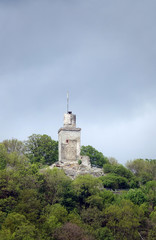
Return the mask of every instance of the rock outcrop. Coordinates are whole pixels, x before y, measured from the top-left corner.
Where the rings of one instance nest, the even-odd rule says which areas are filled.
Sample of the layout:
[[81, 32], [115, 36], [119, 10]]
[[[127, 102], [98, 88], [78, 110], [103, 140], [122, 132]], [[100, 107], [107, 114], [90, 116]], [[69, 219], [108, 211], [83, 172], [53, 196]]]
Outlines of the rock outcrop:
[[104, 175], [103, 170], [100, 168], [95, 167], [91, 167], [90, 161], [89, 157], [85, 156], [81, 156], [81, 159], [78, 161], [59, 161], [55, 163], [51, 166], [50, 167], [51, 169], [55, 167], [59, 168], [64, 170], [65, 174], [71, 178], [74, 179], [79, 175], [91, 174], [92, 175], [95, 177], [99, 177]]

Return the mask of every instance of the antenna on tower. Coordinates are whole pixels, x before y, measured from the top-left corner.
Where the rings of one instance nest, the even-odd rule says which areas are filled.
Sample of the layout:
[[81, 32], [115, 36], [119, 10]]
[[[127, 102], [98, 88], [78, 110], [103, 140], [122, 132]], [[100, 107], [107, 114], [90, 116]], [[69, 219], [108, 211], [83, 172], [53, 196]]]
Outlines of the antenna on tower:
[[69, 92], [67, 92], [67, 114], [69, 111]]

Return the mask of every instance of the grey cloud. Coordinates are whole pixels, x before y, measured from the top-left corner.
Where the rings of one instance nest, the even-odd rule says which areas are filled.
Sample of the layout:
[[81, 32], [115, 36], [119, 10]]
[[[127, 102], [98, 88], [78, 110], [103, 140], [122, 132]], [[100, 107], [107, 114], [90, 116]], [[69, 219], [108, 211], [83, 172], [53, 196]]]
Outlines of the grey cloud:
[[155, 20], [156, 22], [155, 9], [156, 5], [155, 1], [101, 1], [90, 0], [76, 1], [50, 1], [35, 0], [31, 1], [0, 1], [0, 90], [1, 114], [0, 118], [1, 124], [1, 139], [16, 137], [23, 139], [35, 132], [41, 133], [45, 132], [57, 139], [57, 130], [62, 124], [63, 113], [66, 109], [66, 91], [70, 91], [70, 107], [77, 115], [78, 125], [83, 128], [82, 137], [82, 143], [93, 145], [106, 154], [113, 155], [123, 162], [128, 159], [137, 157], [142, 154], [142, 157], [155, 157], [155, 150], [153, 143], [156, 136], [154, 122], [156, 118], [155, 110], [156, 104], [156, 99], [155, 95], [156, 85], [155, 77], [156, 73], [155, 65], [156, 45]]

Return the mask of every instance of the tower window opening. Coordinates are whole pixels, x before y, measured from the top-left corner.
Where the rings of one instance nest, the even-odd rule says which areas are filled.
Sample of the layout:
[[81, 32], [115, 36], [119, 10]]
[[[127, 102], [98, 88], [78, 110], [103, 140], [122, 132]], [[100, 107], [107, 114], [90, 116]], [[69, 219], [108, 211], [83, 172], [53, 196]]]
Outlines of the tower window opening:
[[68, 140], [66, 140], [66, 143], [68, 143]]

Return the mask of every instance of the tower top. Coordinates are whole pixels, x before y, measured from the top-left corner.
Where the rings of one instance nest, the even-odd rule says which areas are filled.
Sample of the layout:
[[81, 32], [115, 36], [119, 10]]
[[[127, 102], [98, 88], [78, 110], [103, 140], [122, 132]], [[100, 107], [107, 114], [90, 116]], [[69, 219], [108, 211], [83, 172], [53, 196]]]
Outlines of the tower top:
[[64, 114], [64, 127], [76, 127], [76, 115], [72, 114], [72, 112], [68, 111], [68, 113]]

